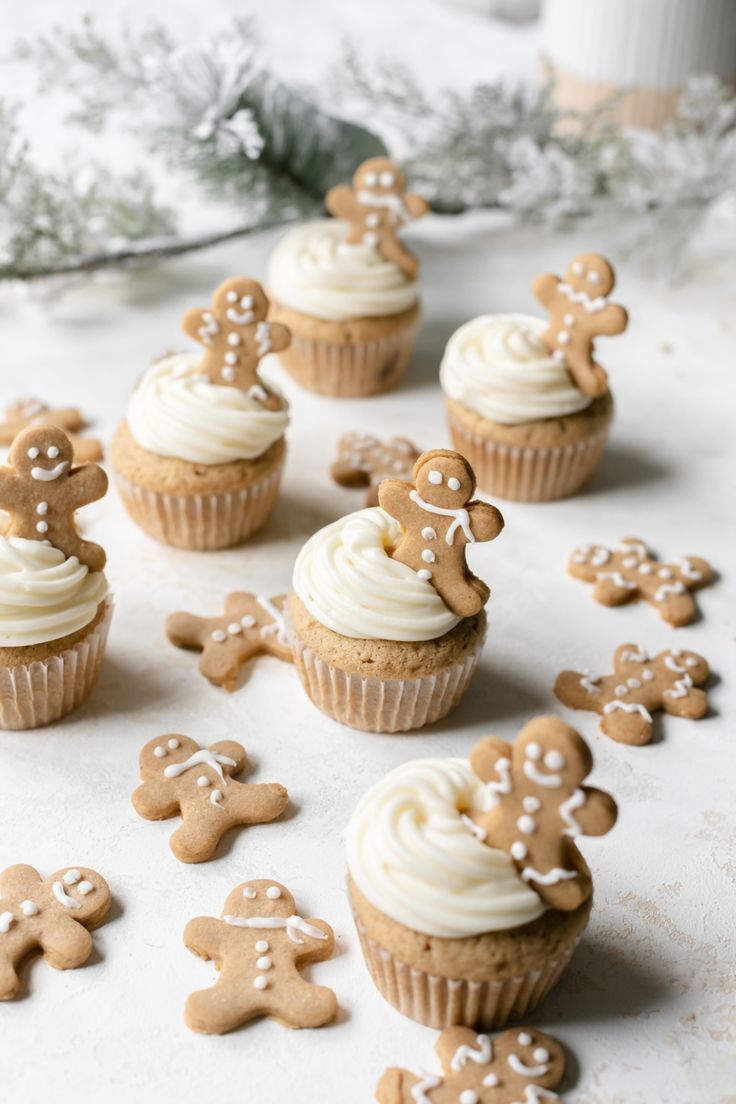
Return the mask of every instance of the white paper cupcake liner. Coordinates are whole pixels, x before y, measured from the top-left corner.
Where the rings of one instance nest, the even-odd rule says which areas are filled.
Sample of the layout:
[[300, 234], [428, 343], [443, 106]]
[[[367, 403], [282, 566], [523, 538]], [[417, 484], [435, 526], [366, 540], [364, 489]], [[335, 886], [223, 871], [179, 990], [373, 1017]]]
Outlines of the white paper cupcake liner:
[[488, 494], [511, 500], [530, 502], [550, 501], [573, 495], [591, 478], [601, 459], [609, 434], [609, 427], [586, 439], [571, 445], [553, 448], [532, 448], [498, 444], [478, 434], [473, 434], [462, 424], [450, 415], [448, 421], [454, 448], [468, 460], [474, 470], [479, 488]]
[[516, 976], [493, 980], [475, 981], [464, 979], [451, 979], [410, 967], [369, 936], [356, 918], [356, 924], [366, 965], [374, 983], [383, 997], [402, 1014], [420, 1023], [438, 1030], [457, 1025], [483, 1030], [501, 1027], [508, 1023], [521, 1020], [537, 1006], [557, 982], [567, 965], [583, 932], [561, 953], [548, 959], [541, 967]]
[[329, 664], [321, 659], [293, 633], [292, 639], [296, 667], [308, 695], [317, 707], [341, 723], [365, 731], [391, 733], [408, 731], [439, 720], [457, 705], [467, 689], [482, 650], [484, 636], [480, 637], [473, 651], [465, 655], [461, 661], [436, 674], [404, 679], [384, 679], [374, 676], [364, 677]]
[[263, 526], [274, 508], [278, 494], [283, 467], [282, 460], [277, 466], [247, 486], [236, 490], [214, 494], [193, 494], [183, 495], [151, 491], [116, 473], [117, 486], [127, 510], [134, 521], [152, 537], [171, 546], [193, 550], [217, 550], [235, 546], [245, 541]]
[[76, 708], [87, 698], [98, 677], [105, 649], [113, 608], [112, 600], [107, 598], [104, 616], [90, 633], [68, 650], [56, 655], [24, 665], [0, 668], [0, 729], [25, 730], [48, 725], [66, 715]]
[[412, 353], [418, 322], [414, 321], [411, 325], [386, 336], [373, 340], [344, 344], [292, 334], [291, 346], [279, 357], [290, 375], [303, 387], [309, 390], [334, 397], [363, 397], [384, 392], [396, 386], [404, 374]]

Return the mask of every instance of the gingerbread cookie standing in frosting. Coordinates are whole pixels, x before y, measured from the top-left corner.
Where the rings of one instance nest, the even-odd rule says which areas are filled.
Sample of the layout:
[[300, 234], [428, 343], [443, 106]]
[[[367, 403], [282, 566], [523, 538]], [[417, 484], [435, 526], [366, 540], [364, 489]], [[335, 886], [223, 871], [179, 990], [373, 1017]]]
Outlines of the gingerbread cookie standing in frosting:
[[390, 555], [416, 571], [420, 577], [431, 581], [448, 608], [461, 617], [471, 617], [478, 613], [488, 601], [490, 590], [486, 584], [471, 573], [466, 562], [466, 545], [495, 539], [504, 527], [503, 517], [495, 506], [471, 500], [476, 486], [474, 473], [466, 460], [458, 453], [447, 450], [432, 450], [419, 457], [413, 471], [414, 483], [388, 479], [379, 484], [378, 495], [380, 506], [399, 522], [403, 530], [402, 539]]
[[521, 730], [512, 747], [500, 738], [490, 737], [481, 740], [470, 753], [471, 766], [495, 800], [495, 805], [487, 812], [475, 814], [473, 818], [483, 833], [484, 843], [509, 853], [522, 877], [552, 909], [573, 910], [590, 897], [593, 888], [590, 873], [574, 842], [580, 835], [604, 835], [614, 826], [617, 814], [616, 804], [605, 791], [581, 785], [594, 766], [588, 746], [576, 731], [554, 716], [535, 718]]
[[615, 279], [613, 269], [609, 262], [599, 254], [587, 253], [575, 257], [569, 266], [564, 280], [551, 273], [540, 275], [533, 282], [533, 292], [537, 299], [549, 311], [550, 323], [542, 338], [554, 357], [567, 367], [580, 391], [592, 397], [604, 394], [608, 387], [606, 371], [594, 360], [594, 340], [597, 336], [618, 334], [624, 331], [628, 322], [627, 312], [622, 306], [608, 302], [608, 297], [614, 287]]
[[93, 946], [90, 931], [103, 922], [110, 908], [111, 898], [109, 887], [100, 874], [88, 868], [64, 868], [43, 881], [37, 870], [27, 865], [14, 865], [0, 873], [0, 1000], [10, 1000], [22, 990], [22, 981], [17, 971], [21, 962], [34, 950], [39, 950], [50, 965], [60, 970], [77, 968], [85, 963], [91, 954]]
[[442, 1074], [416, 1073], [396, 1067], [386, 1070], [376, 1089], [377, 1104], [511, 1104], [532, 1104], [562, 1099], [553, 1090], [561, 1083], [565, 1069], [565, 1058], [561, 1045], [550, 1036], [531, 1028], [517, 1028], [505, 1031], [493, 1038], [486, 1034], [478, 1034], [468, 1027], [453, 1026], [441, 1032], [434, 1046], [442, 1067]]
[[106, 561], [105, 552], [100, 546], [81, 538], [76, 527], [75, 512], [83, 506], [102, 498], [107, 491], [108, 481], [104, 470], [94, 463], [72, 468], [73, 452], [71, 441], [63, 431], [52, 426], [32, 426], [24, 430], [15, 438], [9, 453], [9, 466], [0, 468], [0, 508], [8, 512], [10, 519], [4, 535], [32, 540], [46, 541], [69, 557], [75, 556], [93, 572], [103, 570]]
[[185, 1022], [193, 1031], [210, 1034], [224, 1034], [257, 1017], [266, 1016], [292, 1028], [320, 1027], [335, 1019], [338, 1003], [332, 990], [306, 982], [299, 973], [299, 966], [331, 958], [334, 947], [334, 932], [324, 920], [306, 919], [297, 914], [293, 897], [283, 885], [269, 880], [255, 880], [238, 885], [227, 898], [221, 919], [202, 917], [192, 920], [184, 931], [184, 943], [193, 953], [206, 960], [213, 960], [219, 972], [214, 987], [191, 994], [186, 1003]]
[[411, 279], [417, 278], [418, 259], [403, 246], [397, 231], [409, 221], [423, 216], [430, 209], [427, 201], [418, 194], [405, 194], [406, 179], [400, 168], [387, 158], [379, 157], [368, 160], [359, 166], [353, 178], [353, 186], [341, 185], [331, 188], [324, 202], [333, 216], [347, 220], [349, 224], [347, 242], [351, 244], [364, 244], [375, 249], [386, 259], [394, 263]]
[[17, 400], [6, 407], [4, 415], [5, 421], [0, 423], [0, 445], [8, 447], [21, 430], [32, 425], [50, 425], [64, 430], [72, 443], [75, 463], [83, 463], [101, 460], [103, 455], [101, 444], [97, 439], [79, 436], [78, 431], [85, 427], [86, 421], [77, 408], [52, 408], [40, 400], [29, 398]]
[[267, 409], [280, 409], [283, 403], [278, 396], [268, 392], [258, 374], [259, 361], [269, 353], [281, 351], [288, 347], [291, 338], [289, 329], [284, 324], [267, 322], [269, 302], [259, 282], [245, 277], [237, 277], [226, 280], [213, 292], [211, 309], [192, 308], [183, 315], [182, 329], [205, 348], [198, 371], [208, 376], [212, 383], [237, 387], [255, 398]]

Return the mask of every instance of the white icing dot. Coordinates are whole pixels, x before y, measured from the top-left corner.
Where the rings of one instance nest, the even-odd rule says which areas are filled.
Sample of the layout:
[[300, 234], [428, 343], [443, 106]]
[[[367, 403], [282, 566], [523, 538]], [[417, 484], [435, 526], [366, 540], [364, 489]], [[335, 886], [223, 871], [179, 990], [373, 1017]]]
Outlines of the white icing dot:
[[227, 338], [228, 344], [234, 346], [238, 346], [241, 341], [240, 335], [234, 332], [229, 333]]
[[265, 940], [258, 940], [255, 944], [255, 950], [260, 953], [263, 953], [269, 950], [269, 943]]
[[532, 1037], [529, 1033], [525, 1032], [520, 1032], [517, 1038], [518, 1043], [522, 1046], [526, 1046], [530, 1045], [532, 1041]]
[[430, 549], [424, 549], [421, 554], [422, 560], [427, 563], [434, 563], [436, 559], [435, 553]]
[[266, 896], [270, 899], [277, 899], [281, 897], [281, 889], [277, 886], [270, 886], [266, 891]]
[[36, 526], [36, 530], [41, 533], [47, 532], [49, 527], [46, 521], [40, 520], [42, 521], [37, 522]]
[[215, 642], [220, 643], [226, 641], [226, 634], [222, 629], [217, 629], [212, 631], [211, 635], [211, 639]]
[[380, 222], [380, 216], [375, 212], [370, 212], [366, 218], [366, 224], [370, 227], [374, 228], [378, 226]]
[[518, 828], [524, 835], [532, 835], [536, 829], [536, 823], [532, 817], [528, 815], [521, 815], [516, 822]]
[[432, 575], [431, 571], [427, 569], [420, 569], [417, 573], [417, 575], [420, 579], [427, 580], [431, 579]]
[[459, 1098], [459, 1104], [479, 1104], [479, 1098], [477, 1093], [472, 1089], [466, 1089], [461, 1092]]
[[395, 182], [394, 174], [390, 171], [386, 170], [379, 174], [379, 182], [382, 187], [389, 188], [393, 186]]
[[205, 787], [211, 785], [210, 779], [206, 775], [202, 775], [197, 778], [196, 783], [197, 781], [197, 786], [201, 787]]
[[80, 870], [74, 868], [67, 871], [63, 876], [63, 882], [67, 885], [71, 886], [81, 881], [82, 876]]
[[638, 561], [636, 556], [628, 556], [623, 559], [622, 563], [624, 567], [629, 569], [633, 568], [637, 566]]
[[371, 248], [375, 248], [378, 243], [378, 234], [373, 231], [368, 231], [363, 234], [363, 243], [367, 246]]
[[27, 456], [31, 459], [36, 459], [39, 454], [39, 449], [35, 447], [30, 447], [27, 452]]
[[231, 289], [226, 295], [226, 300], [232, 303], [236, 302], [238, 298], [237, 292]]
[[51, 446], [47, 451], [48, 458], [52, 459], [56, 459], [59, 454], [59, 449], [55, 446]]
[[564, 767], [565, 763], [565, 759], [562, 753], [556, 749], [552, 749], [544, 755], [544, 759], [543, 761], [546, 767], [551, 770], [558, 770]]
[[531, 742], [526, 746], [525, 755], [528, 759], [536, 760], [540, 758], [542, 754], [542, 747], [536, 742]]
[[173, 750], [178, 749], [180, 745], [179, 740], [175, 738], [168, 739], [168, 749]]
[[491, 1072], [484, 1077], [483, 1081], [483, 1085], [489, 1087], [494, 1087], [498, 1086], [499, 1082], [499, 1076], [495, 1073]]
[[268, 985], [268, 979], [262, 975], [257, 975], [253, 981], [253, 987], [258, 990], [264, 990]]
[[270, 957], [266, 956], [262, 956], [257, 959], [256, 963], [256, 967], [260, 970], [269, 970], [272, 966], [272, 961]]
[[257, 896], [257, 892], [255, 888], [249, 886], [245, 886], [243, 890], [243, 896], [248, 899], [253, 899]]
[[657, 573], [659, 578], [664, 579], [668, 579], [672, 578], [672, 572], [667, 568], [661, 568]]
[[367, 171], [362, 179], [367, 187], [375, 187], [378, 182], [378, 174], [372, 171]]
[[638, 569], [641, 574], [647, 575], [652, 573], [653, 567], [648, 563], [641, 563]]
[[575, 324], [575, 319], [574, 315], [567, 313], [563, 318], [563, 322], [566, 327], [571, 327]]
[[48, 511], [48, 503], [44, 501], [37, 503], [36, 512], [40, 515], [46, 515]]
[[550, 1056], [548, 1051], [542, 1047], [534, 1049], [532, 1056], [535, 1062], [540, 1063], [546, 1063], [549, 1059]]
[[430, 527], [426, 527], [422, 529], [421, 534], [422, 538], [426, 540], [432, 540], [436, 539], [437, 534], [434, 528]]
[[221, 370], [222, 378], [228, 382], [232, 382], [236, 378], [236, 374], [234, 368], [227, 366]]
[[576, 261], [571, 266], [571, 270], [574, 275], [579, 276], [583, 274], [585, 270], [582, 262]]
[[519, 861], [523, 860], [527, 854], [527, 846], [520, 841], [515, 841], [511, 846], [510, 853], [513, 858]]
[[652, 681], [654, 678], [654, 673], [650, 670], [646, 669], [642, 674], [642, 678], [646, 681]]
[[541, 803], [539, 799], [533, 796], [527, 796], [523, 798], [522, 805], [526, 813], [533, 813], [538, 811], [541, 807]]
[[229, 365], [234, 365], [238, 363], [238, 355], [231, 351], [225, 352], [224, 359], [225, 363]]
[[241, 618], [241, 624], [244, 628], [248, 629], [254, 627], [256, 624], [256, 619], [251, 615], [246, 615]]
[[448, 480], [448, 488], [453, 491], [459, 490], [461, 485], [459, 480], [455, 477], [450, 477]]
[[621, 697], [626, 696], [628, 692], [628, 688], [624, 685], [619, 685], [615, 687], [614, 692], [616, 696]]
[[601, 278], [599, 273], [596, 271], [590, 271], [587, 276], [588, 281], [594, 284], [600, 283]]
[[433, 469], [429, 472], [428, 476], [428, 480], [430, 484], [436, 485], [440, 485], [443, 481], [443, 477], [441, 472]]
[[558, 343], [562, 345], [566, 345], [570, 343], [571, 339], [570, 333], [565, 330], [560, 330], [557, 335], [557, 339]]
[[86, 880], [82, 880], [77, 887], [77, 892], [81, 895], [85, 896], [94, 890], [94, 884]]
[[30, 917], [38, 914], [39, 910], [38, 906], [33, 901], [26, 899], [20, 903], [20, 908], [24, 915]]
[[641, 684], [640, 680], [634, 677], [630, 677], [632, 678], [627, 679], [627, 685], [633, 689], [640, 688]]
[[254, 300], [253, 296], [248, 294], [242, 297], [240, 301], [240, 305], [243, 310], [249, 310], [253, 308], [254, 304]]
[[560, 363], [563, 363], [565, 359], [565, 355], [563, 350], [557, 348], [552, 355], [554, 360]]
[[158, 758], [162, 758], [166, 756], [167, 752], [165, 748], [161, 745], [157, 745], [153, 751], [154, 756]]
[[228, 625], [228, 633], [231, 635], [239, 635], [242, 631], [242, 627], [238, 622], [233, 622]]

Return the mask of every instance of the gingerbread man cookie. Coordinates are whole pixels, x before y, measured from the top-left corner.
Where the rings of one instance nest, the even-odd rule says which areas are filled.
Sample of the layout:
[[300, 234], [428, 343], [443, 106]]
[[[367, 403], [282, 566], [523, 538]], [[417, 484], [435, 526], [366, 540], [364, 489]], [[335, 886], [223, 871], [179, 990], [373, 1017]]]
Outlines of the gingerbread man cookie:
[[421, 454], [409, 439], [395, 437], [383, 441], [372, 435], [353, 432], [343, 435], [338, 442], [337, 456], [331, 467], [332, 478], [340, 485], [348, 487], [367, 487], [365, 506], [378, 506], [378, 485], [387, 478], [411, 480], [414, 464]]
[[693, 720], [704, 717], [708, 710], [707, 695], [696, 686], [706, 682], [709, 676], [708, 662], [696, 653], [673, 649], [661, 652], [652, 659], [636, 644], [623, 644], [615, 651], [613, 664], [614, 674], [591, 678], [590, 672], [564, 671], [557, 677], [553, 691], [562, 703], [574, 709], [595, 711], [601, 715], [600, 729], [617, 742], [638, 746], [649, 743], [652, 737], [653, 723], [651, 713], [656, 710]]
[[376, 1101], [380, 1104], [525, 1104], [540, 1104], [544, 1101], [561, 1099], [553, 1089], [561, 1083], [565, 1069], [565, 1057], [561, 1046], [555, 1039], [532, 1028], [506, 1030], [494, 1038], [465, 1027], [455, 1026], [443, 1030], [434, 1046], [442, 1067], [442, 1075], [415, 1073], [399, 1068], [386, 1069], [376, 1089]]
[[568, 564], [568, 571], [574, 577], [594, 584], [593, 595], [596, 601], [608, 606], [617, 606], [642, 597], [656, 608], [664, 620], [676, 628], [690, 623], [696, 615], [696, 607], [690, 592], [705, 586], [713, 581], [713, 570], [704, 558], [688, 556], [664, 564], [651, 554], [644, 543], [636, 537], [625, 538], [612, 549], [597, 545], [582, 545], [573, 552]]
[[332, 990], [306, 982], [298, 972], [298, 966], [331, 958], [335, 946], [332, 928], [324, 920], [304, 919], [297, 914], [293, 897], [282, 884], [266, 880], [255, 880], [238, 885], [227, 898], [221, 919], [202, 917], [192, 920], [184, 931], [184, 943], [193, 953], [206, 960], [213, 960], [220, 973], [214, 987], [191, 994], [186, 1003], [185, 1022], [193, 1031], [210, 1034], [224, 1034], [259, 1016], [268, 1016], [291, 1028], [320, 1027], [334, 1020], [338, 1003]]
[[581, 835], [603, 835], [613, 827], [617, 814], [616, 804], [608, 793], [581, 784], [594, 765], [588, 746], [577, 732], [554, 716], [543, 716], [533, 720], [522, 729], [512, 747], [500, 738], [490, 737], [481, 740], [471, 752], [471, 766], [496, 801], [489, 811], [474, 816], [487, 844], [508, 852], [520, 873], [548, 906], [566, 911], [575, 909], [591, 895], [592, 887], [590, 873], [574, 842]]
[[213, 294], [211, 309], [192, 308], [183, 315], [182, 326], [185, 333], [204, 346], [204, 354], [198, 370], [209, 377], [212, 383], [236, 387], [249, 393], [269, 409], [280, 409], [283, 403], [278, 396], [268, 392], [258, 374], [259, 361], [269, 353], [282, 351], [290, 344], [290, 332], [285, 325], [266, 321], [270, 303], [261, 286], [257, 281], [244, 277], [234, 277], [221, 284]]
[[206, 749], [187, 736], [170, 734], [150, 740], [140, 753], [141, 785], [133, 792], [132, 801], [137, 812], [147, 820], [162, 820], [180, 814], [183, 822], [171, 838], [170, 847], [181, 862], [198, 863], [212, 858], [223, 835], [233, 827], [270, 822], [280, 816], [288, 802], [288, 792], [281, 784], [247, 784], [233, 780], [232, 776], [243, 771], [247, 762], [246, 750], [236, 741], [219, 741]]
[[257, 654], [269, 654], [288, 662], [293, 662], [293, 654], [284, 616], [285, 595], [278, 595], [272, 598], [235, 591], [226, 597], [224, 615], [205, 619], [186, 612], [171, 613], [166, 622], [166, 634], [174, 646], [202, 651], [199, 669], [209, 681], [231, 692], [236, 688], [242, 666]]
[[408, 565], [422, 578], [430, 580], [449, 609], [461, 617], [472, 617], [481, 610], [491, 594], [488, 586], [470, 572], [466, 562], [466, 545], [493, 540], [502, 530], [505, 521], [496, 506], [471, 500], [476, 486], [473, 469], [460, 454], [449, 450], [433, 450], [420, 456], [413, 469], [414, 484], [391, 479], [381, 482], [378, 491], [379, 505], [400, 523], [404, 532], [399, 544], [392, 552], [392, 557]]
[[103, 570], [106, 560], [105, 552], [99, 545], [83, 540], [78, 533], [74, 515], [79, 508], [100, 499], [106, 493], [108, 481], [104, 470], [94, 463], [72, 468], [73, 452], [70, 440], [62, 430], [51, 426], [33, 426], [22, 431], [14, 440], [9, 453], [9, 466], [0, 468], [0, 508], [8, 512], [10, 520], [4, 536], [47, 541], [68, 556], [75, 556], [92, 571]]
[[564, 280], [550, 273], [538, 276], [533, 282], [533, 293], [550, 315], [550, 325], [541, 337], [556, 359], [565, 364], [579, 389], [584, 393], [593, 397], [604, 394], [607, 389], [607, 373], [594, 359], [594, 340], [597, 336], [618, 334], [624, 331], [628, 322], [627, 312], [622, 306], [608, 302], [608, 298], [614, 287], [615, 280], [613, 268], [606, 259], [596, 253], [586, 253], [575, 257], [569, 266]]
[[20, 431], [31, 425], [51, 425], [64, 430], [72, 443], [75, 463], [95, 462], [103, 458], [101, 443], [97, 439], [78, 436], [77, 431], [83, 428], [86, 423], [79, 410], [75, 408], [52, 409], [39, 400], [27, 398], [17, 400], [5, 408], [5, 421], [0, 424], [0, 445], [9, 446]]
[[423, 216], [430, 209], [427, 201], [418, 194], [405, 194], [406, 180], [403, 172], [390, 159], [379, 157], [368, 160], [359, 166], [353, 178], [353, 186], [339, 185], [328, 191], [325, 202], [330, 214], [348, 221], [349, 227], [346, 241], [351, 244], [364, 244], [377, 250], [385, 259], [394, 262], [411, 280], [417, 277], [418, 259], [406, 249], [398, 237], [397, 230], [409, 221]]
[[17, 971], [19, 965], [28, 954], [39, 948], [48, 964], [60, 970], [77, 968], [87, 961], [92, 951], [91, 930], [103, 922], [110, 908], [111, 898], [109, 887], [100, 874], [88, 868], [64, 868], [44, 880], [32, 866], [15, 864], [0, 873], [0, 1000], [10, 1000], [21, 991], [22, 981]]

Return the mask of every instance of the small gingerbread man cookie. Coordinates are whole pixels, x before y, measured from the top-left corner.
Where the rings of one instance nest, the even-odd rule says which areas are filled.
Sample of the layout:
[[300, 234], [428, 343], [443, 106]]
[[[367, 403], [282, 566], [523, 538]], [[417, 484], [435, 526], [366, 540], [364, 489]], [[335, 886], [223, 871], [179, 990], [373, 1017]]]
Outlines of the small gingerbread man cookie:
[[476, 487], [475, 476], [468, 462], [458, 453], [447, 450], [432, 450], [419, 457], [413, 469], [414, 483], [388, 479], [379, 484], [378, 495], [380, 506], [400, 523], [404, 532], [391, 557], [409, 565], [420, 577], [430, 580], [449, 609], [461, 617], [471, 617], [478, 613], [488, 601], [490, 591], [487, 585], [471, 573], [465, 560], [467, 544], [494, 540], [502, 530], [504, 522], [500, 511], [492, 505], [471, 500]]
[[324, 920], [304, 919], [297, 914], [293, 897], [283, 885], [269, 880], [255, 880], [238, 885], [227, 898], [221, 919], [202, 917], [192, 920], [185, 929], [184, 942], [188, 949], [205, 960], [213, 960], [219, 972], [215, 986], [191, 995], [186, 1002], [185, 1021], [193, 1031], [210, 1034], [224, 1034], [257, 1017], [266, 1016], [292, 1028], [319, 1027], [333, 1021], [337, 1012], [337, 1000], [332, 990], [306, 982], [297, 970], [299, 966], [330, 958], [335, 947], [332, 928]]
[[106, 562], [105, 552], [99, 545], [83, 540], [76, 529], [75, 513], [78, 509], [101, 498], [106, 493], [108, 482], [104, 469], [95, 464], [85, 464], [72, 469], [73, 452], [70, 440], [63, 431], [52, 426], [32, 426], [22, 431], [14, 440], [9, 453], [9, 466], [0, 468], [0, 507], [11, 516], [4, 536], [47, 541], [68, 556], [75, 556], [92, 571], [102, 571]]
[[332, 478], [343, 487], [367, 487], [365, 503], [368, 507], [378, 505], [378, 485], [387, 478], [411, 480], [414, 465], [421, 453], [412, 442], [405, 438], [394, 437], [383, 441], [373, 435], [354, 432], [343, 435], [338, 442], [337, 456], [331, 467]]
[[649, 743], [652, 737], [653, 723], [651, 713], [657, 710], [693, 720], [704, 717], [709, 709], [706, 693], [696, 687], [709, 679], [708, 661], [696, 653], [673, 649], [661, 652], [652, 659], [637, 644], [622, 644], [614, 654], [614, 674], [591, 678], [590, 672], [563, 671], [555, 681], [554, 691], [559, 700], [570, 708], [595, 711], [601, 715], [600, 729], [607, 735], [618, 742], [639, 746]]
[[657, 609], [663, 619], [676, 628], [690, 623], [696, 615], [696, 606], [690, 592], [705, 586], [713, 581], [713, 570], [703, 558], [690, 556], [663, 563], [651, 554], [645, 544], [636, 537], [625, 538], [612, 549], [599, 545], [581, 545], [573, 552], [568, 563], [568, 572], [574, 577], [594, 584], [593, 598], [606, 606], [619, 606], [641, 597]]
[[20, 431], [31, 425], [51, 425], [64, 430], [72, 443], [75, 463], [95, 462], [102, 459], [103, 455], [101, 444], [97, 439], [79, 436], [78, 431], [84, 427], [86, 422], [79, 410], [75, 408], [53, 409], [39, 400], [27, 398], [17, 400], [5, 408], [5, 421], [0, 424], [0, 445], [9, 446]]
[[268, 409], [281, 409], [282, 401], [278, 396], [268, 392], [258, 374], [259, 361], [269, 353], [282, 351], [290, 344], [290, 331], [282, 323], [270, 323], [266, 320], [270, 303], [261, 286], [257, 281], [244, 277], [236, 277], [227, 280], [217, 288], [212, 297], [212, 307], [208, 309], [192, 308], [185, 313], [181, 322], [184, 332], [204, 346], [204, 354], [198, 370], [209, 377], [212, 383], [237, 387], [256, 398]]
[[553, 1090], [561, 1083], [565, 1069], [565, 1058], [561, 1045], [550, 1036], [531, 1028], [510, 1029], [492, 1038], [485, 1034], [476, 1034], [471, 1028], [456, 1026], [443, 1030], [434, 1046], [442, 1067], [442, 1074], [415, 1073], [397, 1067], [386, 1070], [376, 1089], [377, 1104], [525, 1104], [536, 1104], [562, 1099]]
[[520, 873], [548, 906], [565, 911], [575, 909], [592, 894], [590, 873], [574, 842], [581, 835], [603, 835], [613, 827], [617, 815], [616, 802], [604, 791], [581, 785], [594, 765], [588, 746], [577, 732], [555, 716], [542, 716], [523, 727], [511, 748], [503, 739], [491, 737], [481, 740], [471, 752], [470, 764], [496, 801], [491, 811], [474, 815], [488, 845], [508, 852]]
[[624, 331], [628, 322], [627, 312], [622, 306], [608, 302], [608, 298], [614, 287], [615, 279], [613, 269], [609, 262], [599, 254], [587, 253], [575, 257], [569, 266], [564, 280], [551, 273], [540, 275], [534, 280], [533, 291], [537, 299], [550, 313], [550, 325], [541, 337], [556, 359], [565, 364], [579, 389], [592, 397], [604, 394], [608, 387], [606, 371], [594, 360], [594, 340], [597, 336], [618, 334]]
[[39, 948], [48, 964], [60, 970], [77, 968], [88, 960], [93, 946], [90, 931], [103, 922], [110, 908], [111, 898], [109, 887], [100, 874], [88, 868], [63, 868], [43, 881], [37, 870], [27, 865], [14, 865], [0, 873], [0, 1000], [10, 1000], [21, 991], [22, 981], [17, 971], [19, 965], [28, 954]]
[[223, 835], [233, 827], [270, 822], [280, 816], [288, 802], [288, 792], [281, 784], [246, 784], [233, 780], [232, 775], [242, 772], [247, 762], [245, 749], [235, 741], [219, 741], [205, 749], [187, 736], [169, 734], [149, 741], [140, 754], [141, 785], [133, 792], [132, 801], [137, 813], [149, 820], [162, 820], [181, 814], [182, 824], [171, 838], [170, 845], [176, 857], [185, 863], [198, 863], [212, 858]]
[[406, 180], [403, 172], [390, 159], [379, 157], [368, 160], [359, 166], [353, 178], [352, 188], [346, 185], [334, 186], [328, 193], [325, 200], [327, 208], [334, 216], [347, 220], [349, 224], [347, 242], [351, 244], [364, 244], [375, 249], [386, 259], [394, 263], [411, 279], [417, 278], [418, 259], [404, 247], [397, 232], [404, 224], [427, 213], [429, 206], [426, 200], [418, 194], [405, 194]]
[[172, 613], [166, 620], [166, 634], [174, 646], [202, 651], [199, 669], [209, 681], [231, 692], [236, 688], [242, 666], [258, 654], [269, 654], [287, 662], [293, 662], [293, 654], [284, 616], [285, 595], [281, 594], [271, 598], [236, 591], [226, 597], [224, 615], [207, 618], [184, 612]]

